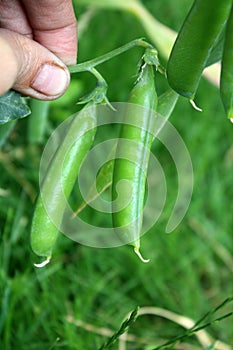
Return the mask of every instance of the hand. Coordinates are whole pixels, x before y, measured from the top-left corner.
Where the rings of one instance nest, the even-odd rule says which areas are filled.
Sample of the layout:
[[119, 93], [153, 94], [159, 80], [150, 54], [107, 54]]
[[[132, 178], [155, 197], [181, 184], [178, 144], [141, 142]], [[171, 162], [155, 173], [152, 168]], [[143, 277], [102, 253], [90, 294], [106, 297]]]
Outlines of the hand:
[[66, 65], [72, 64], [76, 64], [77, 46], [77, 30], [76, 21], [71, 0], [0, 0], [0, 96], [11, 88], [20, 92], [25, 95], [44, 100], [51, 100], [56, 98], [63, 94], [69, 85], [70, 76]]

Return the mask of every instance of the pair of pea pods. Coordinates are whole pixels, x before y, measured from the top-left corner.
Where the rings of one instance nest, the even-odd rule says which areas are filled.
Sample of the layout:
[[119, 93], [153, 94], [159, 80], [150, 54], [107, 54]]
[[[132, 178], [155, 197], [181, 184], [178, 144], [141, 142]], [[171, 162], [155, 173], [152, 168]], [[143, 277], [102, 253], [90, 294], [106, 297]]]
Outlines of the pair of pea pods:
[[[122, 244], [131, 244], [139, 257], [145, 262], [139, 251], [146, 183], [147, 171], [151, 145], [154, 138], [154, 132], [156, 111], [166, 118], [170, 115], [176, 103], [178, 95], [170, 89], [159, 97], [159, 106], [154, 79], [154, 64], [144, 62], [136, 83], [131, 92], [124, 115], [117, 146], [115, 160], [100, 170], [102, 178], [104, 173], [109, 177], [109, 166], [111, 179], [106, 178], [102, 190], [108, 183], [112, 185], [112, 197], [113, 201], [112, 220], [116, 235], [122, 240]], [[31, 229], [31, 245], [34, 253], [47, 259], [40, 264], [35, 265], [39, 267], [46, 265], [50, 260], [54, 244], [57, 240], [59, 223], [62, 219], [65, 208], [64, 196], [68, 198], [72, 190], [82, 163], [92, 145], [96, 130], [96, 122], [95, 103], [84, 107], [87, 112], [84, 118], [78, 116], [73, 118], [62, 142], [51, 160], [38, 197], [33, 217]], [[126, 182], [131, 189], [130, 198], [123, 198], [127, 204], [122, 206], [122, 202], [118, 200], [117, 184]], [[134, 122], [136, 114], [140, 114], [138, 126]], [[68, 142], [72, 146], [67, 153]], [[135, 161], [130, 159], [133, 153]], [[79, 137], [75, 134], [78, 130]]]
[[[123, 158], [117, 156], [114, 162], [111, 176], [113, 203], [113, 224], [117, 235], [121, 236], [123, 242], [132, 244], [135, 251], [144, 262], [139, 251], [145, 193], [146, 175], [151, 145], [153, 141], [153, 123], [155, 111], [167, 117], [171, 112], [177, 100], [177, 94], [170, 91], [160, 102], [157, 107], [158, 101], [154, 81], [154, 63], [144, 62], [138, 80], [130, 95], [129, 106], [126, 111], [119, 138], [116, 154], [124, 154]], [[222, 63], [221, 85], [220, 89], [222, 98], [228, 117], [232, 119], [233, 73], [232, 65], [233, 61], [233, 21], [232, 0], [196, 0], [193, 5], [182, 27], [174, 46], [168, 63], [167, 74], [169, 84], [177, 93], [193, 100], [203, 71], [206, 66], [212, 50], [221, 34], [225, 29], [225, 42]], [[92, 145], [96, 129], [95, 108], [88, 106], [90, 117], [83, 120], [74, 117], [62, 143], [52, 159], [42, 186], [42, 190], [46, 195], [46, 200], [51, 209], [52, 215], [57, 216], [57, 222], [61, 221], [65, 207], [64, 202], [61, 198], [63, 194], [68, 198], [73, 188], [82, 162]], [[43, 199], [40, 193], [37, 201], [31, 227], [31, 245], [34, 252], [40, 256], [46, 257], [46, 261], [36, 266], [44, 266], [51, 258], [52, 250], [57, 238], [58, 232], [57, 226], [52, 220], [44, 205]], [[117, 186], [122, 180], [126, 180], [131, 186], [131, 192], [129, 201], [123, 208], [117, 199]], [[61, 172], [57, 172], [61, 165], [68, 142], [74, 137], [78, 128], [80, 135], [67, 154]], [[135, 126], [132, 122], [135, 116], [135, 105], [139, 105], [144, 109], [140, 127]], [[129, 160], [132, 152], [136, 154], [137, 160], [136, 164]], [[130, 140], [131, 147], [127, 147], [124, 140]]]
[[232, 0], [195, 0], [184, 22], [174, 45], [168, 62], [167, 73], [168, 81], [171, 87], [179, 94], [193, 101], [198, 87], [203, 70], [209, 64], [209, 59], [221, 36], [224, 38], [224, 44], [223, 53], [221, 59], [222, 63], [220, 84], [220, 92], [223, 104], [229, 119], [233, 120], [233, 27], [233, 4]]

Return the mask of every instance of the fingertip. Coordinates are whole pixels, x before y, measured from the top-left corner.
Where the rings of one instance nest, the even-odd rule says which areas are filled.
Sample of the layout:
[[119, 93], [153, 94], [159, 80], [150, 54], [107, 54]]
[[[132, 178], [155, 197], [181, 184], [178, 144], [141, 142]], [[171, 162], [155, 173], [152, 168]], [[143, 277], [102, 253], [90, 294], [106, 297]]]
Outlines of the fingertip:
[[32, 97], [43, 100], [52, 100], [58, 98], [65, 92], [69, 85], [70, 79], [70, 75], [67, 67], [61, 60], [46, 48], [34, 41], [27, 38], [22, 35], [3, 29], [0, 32], [0, 39], [4, 46], [4, 54], [1, 58], [0, 65], [0, 72], [3, 77], [0, 82], [0, 93], [2, 94], [12, 88], [22, 93], [23, 95]]
[[69, 73], [67, 69], [53, 62], [47, 62], [40, 66], [34, 78], [31, 83], [30, 88], [38, 93], [46, 96], [46, 98], [55, 98], [61, 96], [66, 90], [69, 84], [70, 78]]

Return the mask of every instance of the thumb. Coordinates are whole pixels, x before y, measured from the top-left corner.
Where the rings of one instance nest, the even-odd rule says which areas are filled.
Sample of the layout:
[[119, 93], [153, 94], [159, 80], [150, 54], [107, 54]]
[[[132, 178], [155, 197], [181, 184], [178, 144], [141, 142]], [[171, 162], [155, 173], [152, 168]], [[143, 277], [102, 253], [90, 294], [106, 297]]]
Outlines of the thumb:
[[69, 85], [70, 77], [68, 69], [63, 62], [47, 49], [36, 42], [20, 34], [4, 29], [0, 29], [0, 96], [12, 88], [20, 92], [25, 95], [39, 99], [46, 100], [52, 100], [57, 98], [63, 94]]

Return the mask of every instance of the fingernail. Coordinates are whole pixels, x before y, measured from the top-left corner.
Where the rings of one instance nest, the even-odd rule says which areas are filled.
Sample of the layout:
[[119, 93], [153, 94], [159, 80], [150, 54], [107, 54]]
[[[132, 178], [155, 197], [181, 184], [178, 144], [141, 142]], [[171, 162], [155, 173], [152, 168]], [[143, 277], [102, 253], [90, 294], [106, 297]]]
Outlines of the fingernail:
[[51, 64], [46, 63], [40, 67], [34, 79], [31, 84], [31, 87], [35, 90], [45, 95], [54, 96], [62, 94], [66, 89], [69, 83], [69, 76], [65, 70], [61, 67], [57, 65]]

